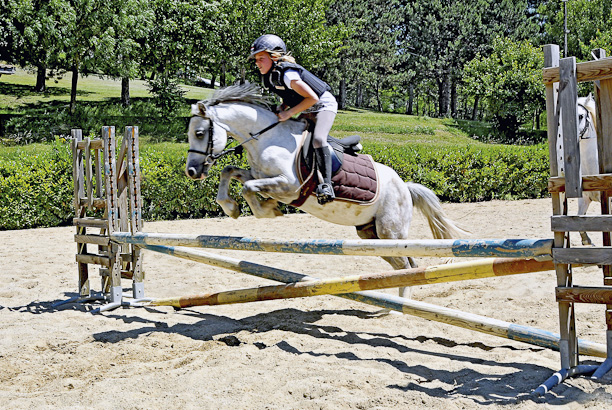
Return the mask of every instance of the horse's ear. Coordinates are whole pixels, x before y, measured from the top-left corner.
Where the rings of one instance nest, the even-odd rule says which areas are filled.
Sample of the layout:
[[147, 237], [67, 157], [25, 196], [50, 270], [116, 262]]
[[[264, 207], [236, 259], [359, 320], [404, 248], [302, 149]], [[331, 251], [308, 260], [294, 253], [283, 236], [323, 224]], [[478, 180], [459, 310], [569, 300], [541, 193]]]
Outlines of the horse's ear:
[[586, 102], [593, 101], [594, 101], [594, 99], [592, 93], [589, 93], [587, 97]]
[[196, 103], [198, 104], [192, 104], [191, 109], [191, 114], [194, 115], [201, 116], [205, 116], [206, 114], [206, 106], [201, 102]]

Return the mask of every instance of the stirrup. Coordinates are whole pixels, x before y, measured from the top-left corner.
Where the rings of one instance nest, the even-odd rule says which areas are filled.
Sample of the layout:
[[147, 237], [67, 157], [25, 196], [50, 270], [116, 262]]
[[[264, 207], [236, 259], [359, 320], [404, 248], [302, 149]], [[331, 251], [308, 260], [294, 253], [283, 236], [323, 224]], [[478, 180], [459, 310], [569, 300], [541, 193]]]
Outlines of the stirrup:
[[335, 198], [335, 194], [331, 184], [329, 183], [322, 183], [317, 186], [315, 193], [317, 197], [318, 203], [322, 205], [329, 202], [333, 201]]

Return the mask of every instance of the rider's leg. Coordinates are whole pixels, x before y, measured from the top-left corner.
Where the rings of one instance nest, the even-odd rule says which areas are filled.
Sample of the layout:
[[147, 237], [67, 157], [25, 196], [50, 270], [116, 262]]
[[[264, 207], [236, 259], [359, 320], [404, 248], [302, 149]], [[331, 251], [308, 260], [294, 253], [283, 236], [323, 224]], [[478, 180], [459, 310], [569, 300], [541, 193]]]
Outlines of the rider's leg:
[[316, 195], [320, 204], [324, 204], [331, 201], [335, 198], [331, 180], [332, 174], [332, 160], [330, 148], [327, 141], [327, 138], [332, 127], [336, 114], [331, 111], [322, 111], [317, 114], [316, 125], [313, 134], [313, 144], [318, 168], [322, 175], [323, 179], [316, 189]]

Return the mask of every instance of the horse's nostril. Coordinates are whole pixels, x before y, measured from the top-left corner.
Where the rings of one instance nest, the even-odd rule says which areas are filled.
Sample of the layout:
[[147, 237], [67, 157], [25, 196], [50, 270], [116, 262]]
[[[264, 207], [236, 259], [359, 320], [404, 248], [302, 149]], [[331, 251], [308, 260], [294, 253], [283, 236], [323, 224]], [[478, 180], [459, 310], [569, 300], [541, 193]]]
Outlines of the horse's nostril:
[[188, 175], [193, 178], [194, 177], [197, 175], [197, 172], [195, 168], [193, 167], [189, 167], [187, 173], [188, 171]]

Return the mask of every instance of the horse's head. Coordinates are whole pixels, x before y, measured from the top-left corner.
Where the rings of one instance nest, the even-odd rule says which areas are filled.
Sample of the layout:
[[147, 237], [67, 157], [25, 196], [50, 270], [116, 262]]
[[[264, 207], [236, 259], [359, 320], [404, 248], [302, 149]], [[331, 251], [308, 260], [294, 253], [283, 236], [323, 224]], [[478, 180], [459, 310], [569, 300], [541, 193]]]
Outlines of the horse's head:
[[199, 103], [192, 105], [192, 117], [189, 123], [188, 137], [189, 147], [186, 165], [186, 175], [193, 179], [203, 179], [207, 177], [209, 170], [225, 147], [228, 138], [226, 129], [213, 120], [213, 115], [201, 101]]

